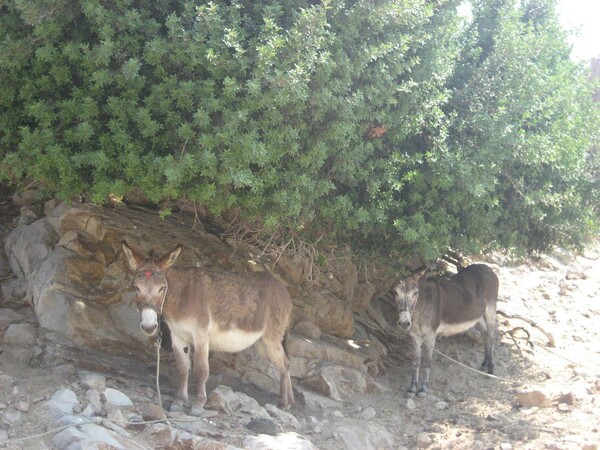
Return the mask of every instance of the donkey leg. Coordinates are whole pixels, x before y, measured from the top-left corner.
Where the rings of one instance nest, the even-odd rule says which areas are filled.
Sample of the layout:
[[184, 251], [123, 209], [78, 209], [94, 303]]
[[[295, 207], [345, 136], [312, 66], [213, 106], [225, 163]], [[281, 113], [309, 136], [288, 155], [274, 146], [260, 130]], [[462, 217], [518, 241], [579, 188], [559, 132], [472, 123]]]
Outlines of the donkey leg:
[[428, 395], [430, 371], [432, 363], [433, 351], [435, 344], [436, 338], [436, 334], [434, 330], [431, 333], [423, 337], [423, 343], [425, 346], [425, 351], [422, 356], [422, 360], [421, 365], [423, 369], [423, 375], [421, 385], [417, 393], [417, 397], [421, 398]]
[[205, 385], [209, 374], [209, 364], [208, 359], [209, 353], [208, 336], [203, 336], [194, 340], [194, 359], [193, 376], [197, 391], [195, 399], [192, 404], [190, 410], [190, 415], [195, 416], [201, 416], [205, 412], [203, 408], [207, 398]]
[[260, 341], [257, 342], [257, 346], [260, 353], [262, 353], [275, 368], [279, 374], [280, 380], [280, 389], [278, 401], [279, 408], [288, 409], [294, 402], [294, 395], [289, 370], [289, 361], [285, 352], [282, 341], [276, 340], [270, 340], [263, 336]]
[[495, 303], [492, 305], [488, 305], [484, 313], [483, 321], [485, 325], [485, 331], [483, 335], [484, 336], [485, 352], [484, 359], [481, 370], [489, 374], [493, 374], [494, 369], [493, 354], [496, 337], [496, 307]]
[[175, 360], [175, 364], [178, 381], [178, 386], [175, 400], [169, 409], [173, 412], [183, 412], [185, 403], [188, 401], [188, 380], [190, 363], [189, 356], [185, 351], [185, 347], [189, 345], [179, 338], [176, 334], [172, 333], [171, 335], [172, 343], [172, 348]]
[[406, 398], [414, 398], [417, 392], [418, 388], [419, 375], [421, 360], [421, 340], [412, 334], [411, 336], [413, 344], [413, 350], [412, 373], [410, 386], [406, 394]]

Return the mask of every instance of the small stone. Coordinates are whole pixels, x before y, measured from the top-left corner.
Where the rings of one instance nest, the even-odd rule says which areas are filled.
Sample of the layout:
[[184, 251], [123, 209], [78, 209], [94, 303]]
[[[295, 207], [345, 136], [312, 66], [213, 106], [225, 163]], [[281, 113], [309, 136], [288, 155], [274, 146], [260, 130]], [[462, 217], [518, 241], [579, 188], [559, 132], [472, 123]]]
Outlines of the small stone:
[[[104, 421], [104, 425], [116, 432], [120, 434], [123, 434], [125, 430], [122, 429], [127, 425], [127, 421], [124, 416], [121, 410], [112, 410], [108, 412], [107, 421]], [[107, 425], [107, 423], [112, 423], [118, 427], [114, 427], [111, 425]], [[126, 432], [124, 435], [128, 435]]]
[[361, 417], [366, 420], [369, 420], [375, 417], [376, 415], [377, 414], [375, 409], [371, 407], [367, 407], [366, 409], [361, 412]]
[[72, 414], [76, 409], [80, 408], [80, 405], [76, 395], [72, 390], [63, 388], [53, 394], [49, 400], [42, 405], [49, 409], [65, 414]]
[[29, 346], [33, 346], [35, 344], [36, 336], [35, 327], [30, 324], [12, 324], [8, 326], [5, 332], [3, 340], [5, 344], [25, 347]]
[[337, 410], [333, 410], [335, 411], [331, 412], [331, 416], [337, 418], [344, 418], [344, 414], [341, 411]]
[[436, 409], [440, 410], [444, 410], [448, 408], [448, 403], [444, 401], [440, 401], [436, 403]]
[[505, 442], [506, 443], [501, 443], [499, 446], [500, 450], [512, 450], [512, 444]]
[[520, 406], [525, 408], [536, 407], [543, 408], [551, 406], [552, 402], [545, 394], [538, 390], [533, 390], [529, 391], [521, 391], [517, 393], [517, 399]]
[[137, 411], [142, 417], [146, 421], [162, 420], [166, 417], [165, 413], [162, 407], [157, 404], [153, 403], [145, 403], [137, 406]]
[[405, 399], [405, 405], [409, 410], [413, 410], [416, 408], [416, 404], [414, 400], [412, 399]]
[[2, 373], [1, 375], [0, 373], [0, 387], [6, 389], [16, 384], [17, 380], [13, 377], [7, 374]]
[[30, 403], [21, 399], [14, 404], [14, 408], [18, 410], [19, 411], [26, 413], [29, 412], [30, 408]]
[[76, 375], [76, 369], [74, 365], [72, 364], [61, 364], [51, 369], [53, 373], [59, 376], [63, 379], [67, 379], [72, 377]]
[[418, 448], [425, 448], [429, 447], [432, 443], [433, 442], [431, 437], [426, 433], [422, 432], [417, 435], [416, 444]]
[[89, 389], [86, 393], [86, 397], [88, 401], [88, 406], [86, 416], [100, 416], [102, 413], [102, 403], [101, 396], [99, 391], [95, 389]]
[[86, 435], [80, 431], [75, 427], [70, 427], [57, 434], [53, 437], [52, 442], [57, 448], [66, 448], [73, 443], [86, 439]]
[[104, 394], [106, 401], [107, 405], [111, 406], [120, 407], [129, 407], [133, 406], [133, 402], [131, 400], [127, 395], [120, 391], [112, 388], [105, 388]]
[[571, 406], [575, 405], [576, 401], [575, 395], [573, 393], [569, 392], [570, 393], [560, 395], [556, 400], [559, 404], [566, 404]]
[[570, 410], [569, 405], [565, 403], [559, 403], [557, 409], [561, 412], [569, 412]]
[[274, 421], [270, 419], [262, 418], [253, 418], [245, 427], [257, 434], [265, 434], [275, 436], [283, 431], [283, 427]]

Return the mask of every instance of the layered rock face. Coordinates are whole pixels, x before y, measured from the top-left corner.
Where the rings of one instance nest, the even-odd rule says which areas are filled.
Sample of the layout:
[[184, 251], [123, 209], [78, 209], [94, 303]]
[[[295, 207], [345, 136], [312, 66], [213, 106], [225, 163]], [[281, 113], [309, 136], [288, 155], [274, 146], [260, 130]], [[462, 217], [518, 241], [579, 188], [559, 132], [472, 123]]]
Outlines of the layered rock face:
[[[305, 270], [301, 262], [283, 258], [273, 261], [263, 261], [258, 251], [245, 243], [231, 239], [223, 240], [207, 231], [192, 215], [181, 214], [162, 219], [155, 212], [139, 207], [100, 208], [90, 205], [61, 203], [49, 200], [42, 208], [23, 206], [15, 227], [3, 241], [10, 268], [18, 278], [4, 285], [4, 297], [21, 297], [32, 305], [39, 325], [52, 341], [89, 352], [121, 357], [142, 363], [151, 361], [155, 350], [139, 329], [139, 317], [130, 288], [130, 275], [120, 248], [123, 239], [146, 254], [153, 250], [160, 254], [181, 243], [186, 247], [177, 264], [205, 266], [216, 270], [237, 271], [270, 270], [287, 285], [295, 304], [288, 349], [292, 362], [292, 374], [300, 383], [338, 400], [351, 397], [354, 391], [365, 392], [378, 389], [368, 373], [376, 373], [387, 350], [363, 329], [358, 340], [355, 313], [367, 308], [376, 292], [385, 289], [370, 282], [361, 282], [356, 266], [349, 260], [341, 259], [333, 261], [334, 270], [323, 277], [319, 285], [303, 282], [301, 275]], [[268, 390], [274, 389], [275, 371], [264, 365], [253, 349], [234, 355], [216, 354], [211, 357], [211, 373], [225, 373]], [[351, 388], [336, 385], [336, 378]]]

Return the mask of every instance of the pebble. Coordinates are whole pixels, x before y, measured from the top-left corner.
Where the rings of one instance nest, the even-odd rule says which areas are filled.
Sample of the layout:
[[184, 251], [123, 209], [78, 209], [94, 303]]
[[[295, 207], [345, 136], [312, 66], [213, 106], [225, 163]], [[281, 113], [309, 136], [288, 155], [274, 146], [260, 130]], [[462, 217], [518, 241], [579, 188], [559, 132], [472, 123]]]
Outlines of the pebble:
[[161, 407], [157, 404], [153, 403], [143, 403], [137, 407], [137, 412], [141, 415], [144, 420], [149, 421], [160, 420], [166, 417], [165, 413]]
[[35, 327], [30, 324], [12, 324], [8, 326], [5, 332], [3, 340], [5, 344], [25, 347], [34, 345], [36, 341], [36, 336]]
[[119, 407], [129, 407], [133, 406], [133, 402], [131, 400], [127, 395], [120, 391], [112, 388], [106, 388], [104, 392], [104, 397], [105, 395], [107, 405]]
[[246, 426], [249, 430], [255, 433], [260, 434], [264, 434], [272, 436], [275, 436], [282, 432], [283, 432], [283, 428], [279, 424], [274, 421], [270, 419], [262, 418], [252, 418]]
[[413, 410], [416, 408], [416, 404], [414, 400], [412, 399], [405, 399], [405, 405], [409, 410]]
[[426, 448], [431, 445], [433, 441], [431, 437], [425, 432], [422, 432], [417, 435], [416, 444], [418, 448]]
[[21, 399], [14, 404], [14, 408], [18, 410], [19, 411], [27, 413], [30, 409], [30, 403]]
[[362, 411], [361, 416], [364, 419], [369, 420], [375, 417], [376, 415], [376, 410], [372, 407], [367, 407], [366, 409]]

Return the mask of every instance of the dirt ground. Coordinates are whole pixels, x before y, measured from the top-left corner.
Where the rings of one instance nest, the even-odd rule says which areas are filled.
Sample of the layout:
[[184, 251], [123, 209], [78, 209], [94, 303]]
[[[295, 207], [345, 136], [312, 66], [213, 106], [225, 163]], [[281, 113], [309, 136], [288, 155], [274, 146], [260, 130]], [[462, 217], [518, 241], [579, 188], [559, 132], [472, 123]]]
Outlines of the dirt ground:
[[[488, 378], [465, 368], [436, 353], [432, 373], [433, 385], [430, 397], [410, 402], [400, 400], [401, 394], [407, 387], [410, 376], [409, 361], [400, 356], [379, 380], [399, 394], [395, 399], [385, 396], [361, 400], [369, 402], [381, 413], [377, 415], [389, 430], [394, 430], [398, 443], [408, 448], [415, 448], [419, 433], [427, 433], [422, 446], [430, 442], [430, 448], [455, 449], [596, 449], [600, 440], [600, 253], [597, 247], [576, 258], [562, 255], [524, 264], [495, 267], [500, 279], [500, 311], [530, 319], [539, 329], [520, 319], [508, 319], [499, 315], [499, 341], [495, 350], [496, 374], [499, 378]], [[467, 366], [478, 367], [483, 357], [483, 345], [464, 335], [438, 339], [436, 349]], [[536, 390], [544, 395], [532, 405], [519, 405], [517, 394], [522, 395]], [[555, 347], [549, 346], [549, 338], [539, 328], [550, 334], [555, 341]]]
[[[386, 368], [376, 380], [388, 389], [384, 393], [358, 396], [354, 402], [342, 405], [338, 414], [319, 418], [324, 424], [339, 417], [351, 417], [357, 409], [363, 411], [373, 408], [368, 421], [385, 427], [395, 438], [394, 448], [469, 449], [596, 449], [600, 440], [600, 249], [596, 247], [579, 256], [559, 255], [524, 264], [503, 263], [494, 267], [500, 278], [500, 311], [529, 319], [553, 337], [556, 346], [549, 346], [549, 338], [539, 329], [522, 320], [499, 317], [499, 336], [495, 354], [497, 378], [489, 378], [434, 353], [431, 393], [427, 398], [411, 400], [403, 398], [410, 379], [409, 341], [403, 338], [396, 344], [386, 363]], [[30, 410], [34, 411], [37, 403], [47, 398], [61, 386], [70, 385], [64, 373], [43, 367], [32, 367], [4, 358], [0, 364], [0, 376], [9, 375], [18, 379], [17, 387], [0, 387], [0, 415], [5, 414], [16, 397], [26, 397]], [[468, 367], [479, 367], [483, 357], [483, 345], [471, 336], [461, 335], [437, 340], [436, 350]], [[46, 417], [24, 410], [10, 427], [10, 438], [30, 435], [47, 429]], [[347, 447], [317, 431], [301, 431], [314, 445], [322, 449], [342, 449]], [[9, 448], [52, 448], [48, 437], [41, 440], [14, 442]], [[533, 390], [542, 392], [532, 406], [521, 406], [517, 397]], [[117, 380], [117, 386], [135, 398], [135, 384]], [[311, 421], [300, 406], [295, 406], [290, 412], [304, 423]]]

